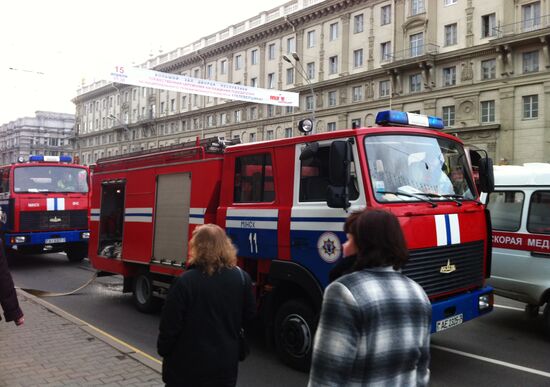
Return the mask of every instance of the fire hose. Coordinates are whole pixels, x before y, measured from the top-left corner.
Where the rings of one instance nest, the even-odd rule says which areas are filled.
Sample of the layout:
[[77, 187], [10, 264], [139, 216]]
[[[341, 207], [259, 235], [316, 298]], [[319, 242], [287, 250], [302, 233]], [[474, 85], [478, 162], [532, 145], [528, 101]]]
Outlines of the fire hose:
[[53, 297], [70, 295], [75, 293], [81, 290], [92, 283], [98, 276], [97, 270], [88, 281], [79, 287], [71, 291], [67, 292], [53, 292], [29, 288], [16, 287], [16, 288], [24, 291], [38, 297]]

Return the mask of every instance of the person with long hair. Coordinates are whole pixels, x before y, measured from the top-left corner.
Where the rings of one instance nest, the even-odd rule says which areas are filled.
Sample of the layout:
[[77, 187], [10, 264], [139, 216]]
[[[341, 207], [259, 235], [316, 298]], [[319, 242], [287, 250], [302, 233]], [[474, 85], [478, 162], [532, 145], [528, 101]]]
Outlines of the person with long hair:
[[431, 306], [429, 299], [421, 286], [400, 272], [408, 258], [408, 252], [402, 230], [398, 220], [391, 212], [377, 209], [367, 209], [351, 218], [346, 227], [348, 250], [355, 252], [356, 256], [350, 273], [338, 278], [325, 289], [318, 329], [315, 335], [309, 386], [427, 386], [429, 381]]
[[218, 386], [236, 386], [239, 357], [239, 333], [242, 327], [251, 321], [255, 314], [255, 303], [250, 276], [237, 266], [236, 250], [222, 228], [212, 223], [196, 227], [189, 242], [190, 252], [186, 271], [172, 284], [161, 315], [157, 348], [159, 355], [163, 357], [163, 380], [167, 386], [191, 386], [195, 387]]

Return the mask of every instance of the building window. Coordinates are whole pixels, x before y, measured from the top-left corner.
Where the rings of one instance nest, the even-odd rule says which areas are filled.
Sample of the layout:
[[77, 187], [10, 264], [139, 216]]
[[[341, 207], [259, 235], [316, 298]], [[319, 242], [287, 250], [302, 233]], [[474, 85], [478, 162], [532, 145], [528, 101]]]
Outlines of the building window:
[[[137, 89], [133, 89], [132, 92], [132, 99], [134, 102], [137, 98]], [[105, 100], [103, 100], [104, 104], [103, 104], [104, 106], [103, 107], [105, 108]]]
[[269, 73], [267, 77], [267, 88], [270, 89], [274, 88], [274, 85], [275, 73]]
[[354, 50], [353, 54], [354, 60], [354, 66], [355, 68], [362, 67], [363, 65], [363, 49], [357, 49], [359, 50]]
[[494, 79], [496, 78], [496, 60], [494, 59], [489, 59], [491, 60], [487, 60], [481, 61], [481, 75], [483, 80]]
[[353, 32], [355, 33], [359, 33], [363, 32], [364, 28], [364, 18], [363, 14], [359, 14], [354, 16], [354, 28]]
[[249, 142], [255, 142], [256, 140], [256, 133], [250, 133], [249, 138]]
[[494, 122], [495, 120], [495, 102], [494, 100], [491, 100], [487, 101], [482, 101], [481, 104], [481, 122], [483, 123], [487, 123]]
[[387, 42], [385, 42], [381, 43], [381, 60], [384, 61], [382, 62], [391, 60], [391, 53], [392, 55], [391, 48], [391, 42], [389, 41]]
[[257, 106], [256, 108], [255, 106], [250, 108], [250, 119], [253, 120], [258, 118], [257, 115]]
[[[194, 76], [195, 78], [199, 78], [200, 76], [200, 69], [195, 69], [194, 72]], [[162, 89], [161, 91], [163, 91]]]
[[540, 12], [540, 3], [539, 1], [528, 4], [522, 6], [522, 23], [523, 31], [529, 31], [540, 28], [541, 22], [540, 17], [541, 19]]
[[385, 97], [390, 96], [390, 81], [388, 80], [384, 80], [379, 82], [379, 96], [381, 97]]
[[285, 137], [288, 138], [292, 137], [292, 128], [285, 128]]
[[183, 95], [181, 100], [182, 106], [181, 105], [182, 110], [185, 109], [187, 109], [187, 96]]
[[273, 117], [274, 115], [275, 110], [273, 105], [268, 105], [267, 108], [267, 117]]
[[250, 79], [250, 86], [253, 87], [257, 87], [257, 79], [258, 78], [254, 77]]
[[258, 62], [258, 51], [257, 49], [255, 49], [250, 52], [251, 57], [251, 65], [256, 65]]
[[310, 80], [315, 78], [315, 62], [309, 62], [311, 63], [307, 63], [306, 68], [307, 78]]
[[423, 33], [419, 33], [411, 35], [410, 36], [409, 40], [410, 42], [410, 55], [411, 57], [415, 57], [421, 55], [422, 55], [424, 42], [423, 41]]
[[523, 118], [526, 119], [534, 119], [538, 118], [538, 95], [530, 95], [528, 96], [523, 96]]
[[294, 70], [293, 68], [289, 68], [287, 69], [286, 70], [286, 84], [289, 85], [294, 83]]
[[212, 115], [208, 115], [207, 118], [207, 127], [210, 127], [214, 126], [214, 116]]
[[414, 74], [410, 75], [409, 80], [409, 90], [411, 93], [416, 92], [420, 92], [421, 90], [421, 73], [416, 73], [418, 74]]
[[444, 0], [444, 6], [447, 6], [452, 5], [457, 3], [457, 0]]
[[[221, 113], [220, 116], [220, 124], [223, 125], [227, 124], [227, 114], [225, 113]], [[186, 122], [184, 121], [181, 122], [184, 124], [184, 128], [183, 128], [185, 131], [185, 126]]]
[[355, 129], [356, 128], [360, 128], [361, 126], [361, 119], [359, 118], [355, 119], [352, 119], [351, 122], [351, 127]]
[[316, 38], [315, 31], [313, 30], [307, 32], [307, 48], [311, 48], [315, 47], [315, 42]]
[[286, 113], [289, 114], [293, 114], [294, 112], [294, 107], [292, 106], [286, 106]]
[[273, 140], [274, 136], [274, 131], [272, 130], [267, 130], [266, 135], [266, 140]]
[[328, 94], [328, 105], [329, 107], [333, 107], [337, 105], [337, 92], [335, 91], [329, 91]]
[[529, 52], [524, 52], [522, 56], [523, 58], [523, 73], [528, 73], [535, 72], [539, 71], [539, 52], [537, 51], [533, 51]]
[[442, 109], [442, 117], [444, 125], [445, 126], [453, 126], [455, 123], [455, 106], [444, 106]]
[[352, 101], [355, 102], [361, 101], [363, 98], [363, 90], [362, 86], [356, 86], [352, 88]]
[[207, 64], [206, 75], [208, 79], [211, 79], [213, 75], [213, 66], [214, 65], [210, 64], [208, 66]]
[[295, 52], [295, 38], [293, 37], [287, 39], [287, 53], [290, 53]]
[[240, 70], [242, 67], [242, 55], [236, 55], [235, 58], [235, 70]]
[[336, 122], [328, 122], [327, 125], [327, 132], [331, 132], [336, 131]]
[[457, 25], [458, 24], [455, 23], [447, 25], [444, 28], [444, 36], [445, 46], [457, 45]]
[[268, 60], [272, 60], [275, 59], [275, 43], [273, 43], [268, 45]]
[[222, 60], [220, 63], [220, 73], [222, 74], [226, 74], [227, 72], [227, 60]]
[[450, 67], [443, 68], [443, 82], [444, 86], [452, 86], [456, 84], [456, 68], [457, 67], [454, 66]]
[[337, 40], [338, 38], [338, 23], [331, 23], [329, 27], [329, 40], [332, 41]]
[[329, 58], [329, 74], [337, 74], [338, 72], [338, 56], [333, 56]]
[[235, 112], [234, 110], [234, 122], [237, 123], [241, 122], [241, 112], [240, 110], [236, 110]]
[[417, 15], [425, 12], [424, 5], [424, 0], [410, 0], [411, 8], [411, 16]]
[[381, 25], [386, 25], [391, 23], [391, 5], [388, 5], [381, 7]]
[[314, 100], [313, 96], [309, 95], [311, 96], [306, 96], [306, 110], [311, 111], [314, 109]]
[[496, 26], [496, 17], [495, 13], [491, 13], [493, 14], [483, 15], [482, 18], [482, 38], [485, 38], [495, 36], [496, 32], [495, 28]]

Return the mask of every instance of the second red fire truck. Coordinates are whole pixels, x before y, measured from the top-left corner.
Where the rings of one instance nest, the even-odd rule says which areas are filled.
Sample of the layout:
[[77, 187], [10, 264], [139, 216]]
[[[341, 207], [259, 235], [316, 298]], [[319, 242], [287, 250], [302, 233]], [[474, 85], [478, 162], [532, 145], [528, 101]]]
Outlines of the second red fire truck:
[[69, 261], [80, 261], [87, 255], [89, 235], [88, 222], [88, 212], [90, 203], [88, 167], [72, 163], [71, 156], [53, 156], [31, 155], [27, 161], [23, 160], [9, 165], [0, 166], [0, 232], [6, 251], [30, 254], [65, 251]]
[[238, 249], [239, 265], [249, 273], [253, 281], [262, 319], [280, 357], [293, 368], [306, 369], [309, 364], [314, 334], [329, 270], [342, 255], [343, 225], [350, 211], [366, 207], [386, 208], [400, 219], [411, 256], [403, 272], [423, 286], [433, 304], [432, 332], [444, 330], [480, 316], [492, 310], [492, 289], [484, 284], [490, 273], [490, 222], [483, 206], [479, 201], [473, 172], [484, 190], [490, 190], [492, 166], [487, 158], [477, 152], [467, 152], [460, 140], [441, 131], [441, 119], [392, 111], [378, 114], [378, 127], [350, 129], [271, 141], [236, 145], [224, 143], [216, 138], [98, 160], [93, 170], [90, 257], [93, 266], [104, 274], [121, 274], [124, 278], [124, 291], [132, 292], [137, 307], [144, 312], [154, 310], [176, 276], [185, 270], [189, 238], [196, 225], [215, 223], [223, 227]]

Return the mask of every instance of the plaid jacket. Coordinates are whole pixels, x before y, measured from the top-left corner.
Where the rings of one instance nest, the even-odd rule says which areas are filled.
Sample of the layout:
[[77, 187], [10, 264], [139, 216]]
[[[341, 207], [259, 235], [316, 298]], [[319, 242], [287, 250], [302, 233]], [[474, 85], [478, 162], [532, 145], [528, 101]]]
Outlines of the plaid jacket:
[[325, 386], [427, 386], [429, 381], [431, 306], [430, 301], [421, 286], [399, 272], [389, 267], [362, 270], [342, 277], [327, 287], [325, 291], [319, 325], [315, 337], [312, 364], [309, 381], [310, 387]]

